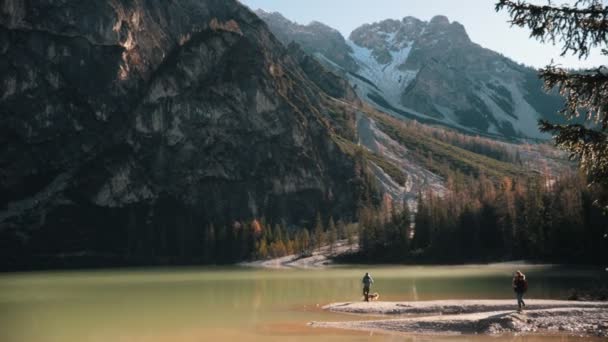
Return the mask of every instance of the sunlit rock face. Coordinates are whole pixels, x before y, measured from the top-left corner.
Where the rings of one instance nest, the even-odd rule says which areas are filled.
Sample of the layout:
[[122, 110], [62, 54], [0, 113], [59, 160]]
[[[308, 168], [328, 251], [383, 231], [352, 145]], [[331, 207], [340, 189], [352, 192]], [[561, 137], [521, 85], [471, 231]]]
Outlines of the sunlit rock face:
[[[258, 12], [260, 16], [284, 43], [295, 42], [300, 44], [321, 62], [348, 80], [355, 89], [359, 97], [379, 109], [395, 116], [427, 123], [444, 125], [466, 132], [504, 139], [546, 139], [550, 137], [538, 131], [538, 119], [561, 120], [556, 113], [563, 104], [563, 100], [555, 94], [544, 93], [536, 70], [516, 63], [500, 54], [484, 48], [471, 41], [463, 25], [439, 14], [427, 22], [410, 16], [399, 20], [391, 19], [361, 26], [354, 30], [346, 41], [338, 32], [326, 26], [324, 30], [314, 29], [322, 24], [300, 25], [289, 21], [277, 13]], [[333, 41], [330, 49], [319, 42]]]
[[[330, 92], [330, 96], [356, 99], [353, 89], [330, 74], [319, 74], [317, 79], [309, 79], [303, 69], [322, 70], [316, 61], [307, 59], [294, 47], [286, 50], [271, 34], [264, 22], [234, 0], [129, 1], [29, 1], [7, 0], [0, 6], [0, 165], [0, 242], [5, 265], [26, 265], [32, 258], [52, 255], [79, 256], [102, 260], [154, 262], [163, 256], [194, 260], [199, 251], [202, 228], [211, 223], [218, 225], [264, 217], [269, 221], [306, 225], [318, 212], [348, 219], [354, 215], [362, 180], [354, 162], [334, 144], [330, 131], [354, 138], [354, 129], [331, 121], [321, 93]], [[354, 113], [345, 113], [347, 122], [354, 122]]]

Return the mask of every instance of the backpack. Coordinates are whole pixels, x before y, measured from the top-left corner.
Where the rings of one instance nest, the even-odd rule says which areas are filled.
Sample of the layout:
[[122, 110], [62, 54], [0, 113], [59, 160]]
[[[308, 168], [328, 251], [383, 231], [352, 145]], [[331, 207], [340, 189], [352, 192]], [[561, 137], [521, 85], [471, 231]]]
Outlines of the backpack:
[[519, 279], [515, 280], [515, 286], [514, 290], [517, 292], [526, 292], [528, 288], [528, 283], [527, 279], [523, 278], [525, 279]]

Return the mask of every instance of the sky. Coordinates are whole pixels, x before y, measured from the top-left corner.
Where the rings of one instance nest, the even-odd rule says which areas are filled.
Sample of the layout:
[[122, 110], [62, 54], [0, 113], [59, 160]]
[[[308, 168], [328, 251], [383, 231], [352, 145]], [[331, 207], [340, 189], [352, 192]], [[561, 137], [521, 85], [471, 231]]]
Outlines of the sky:
[[[535, 67], [544, 67], [553, 60], [564, 67], [577, 68], [592, 67], [607, 63], [607, 57], [599, 55], [599, 49], [585, 60], [580, 60], [574, 56], [560, 57], [560, 47], [547, 43], [543, 44], [536, 40], [529, 38], [529, 30], [510, 26], [508, 14], [504, 11], [497, 13], [494, 9], [495, 0], [239, 0], [254, 10], [259, 8], [271, 12], [278, 11], [290, 20], [303, 24], [307, 24], [314, 20], [324, 23], [338, 30], [347, 38], [352, 30], [365, 23], [371, 23], [391, 18], [400, 19], [406, 16], [412, 16], [427, 21], [437, 14], [445, 15], [452, 21], [457, 21], [464, 25], [472, 41], [482, 46], [498, 52], [520, 63]], [[532, 0], [532, 2], [547, 4], [542, 0]]]

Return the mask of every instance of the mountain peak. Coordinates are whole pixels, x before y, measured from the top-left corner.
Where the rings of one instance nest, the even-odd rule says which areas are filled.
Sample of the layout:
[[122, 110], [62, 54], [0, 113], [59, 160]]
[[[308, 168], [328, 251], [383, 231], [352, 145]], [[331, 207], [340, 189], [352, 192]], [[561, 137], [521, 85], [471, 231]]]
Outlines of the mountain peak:
[[339, 34], [339, 31], [321, 22], [317, 21], [311, 21], [307, 26], [313, 29], [316, 29], [323, 30]]
[[257, 10], [256, 13], [261, 19], [265, 21], [274, 34], [283, 44], [287, 46], [293, 41], [297, 42], [304, 51], [310, 54], [321, 53], [331, 62], [342, 65], [349, 70], [357, 70], [357, 64], [350, 55], [352, 51], [339, 31], [323, 23], [317, 21], [313, 21], [306, 25], [301, 25], [286, 18], [280, 13], [271, 13], [261, 10]]
[[428, 24], [428, 29], [426, 33], [427, 35], [431, 35], [433, 40], [438, 35], [445, 37], [452, 43], [456, 43], [460, 44], [465, 43], [469, 43], [470, 39], [468, 35], [464, 26], [456, 21], [449, 22], [451, 21], [446, 16], [442, 15], [437, 15], [432, 18]]
[[283, 22], [287, 22], [291, 23], [291, 21], [284, 16], [279, 12], [269, 12], [259, 8], [254, 11], [254, 12], [258, 17], [263, 18], [272, 18], [275, 20]]
[[445, 45], [456, 46], [471, 43], [464, 26], [457, 22], [451, 22], [445, 15], [436, 15], [429, 22], [421, 20], [411, 16], [407, 16], [400, 20], [389, 19], [371, 24], [365, 24], [354, 30], [350, 36], [350, 40], [358, 46], [372, 50], [374, 58], [381, 64], [387, 64], [393, 60], [392, 55], [398, 52], [411, 47], [414, 41], [419, 45], [431, 46], [432, 45]]
[[[349, 39], [359, 46], [376, 50], [387, 50], [396, 51], [409, 46], [409, 42], [417, 41], [422, 38], [425, 42], [435, 42], [439, 40], [446, 40], [458, 44], [471, 42], [463, 25], [455, 21], [450, 22], [447, 16], [443, 15], [437, 15], [427, 22], [411, 16], [407, 16], [400, 20], [388, 19], [370, 24], [365, 24], [355, 29], [351, 34]], [[386, 55], [386, 53], [380, 53], [377, 55]]]
[[450, 22], [447, 16], [441, 15], [436, 15], [430, 20], [430, 24], [433, 25], [441, 25], [446, 26], [450, 24]]
[[411, 16], [407, 16], [403, 18], [402, 21], [404, 24], [413, 23], [419, 23], [423, 22], [419, 19], [415, 17]]
[[263, 19], [267, 22], [279, 22], [284, 24], [292, 28], [296, 28], [300, 29], [307, 28], [319, 30], [323, 30], [338, 33], [337, 30], [321, 22], [313, 20], [309, 24], [305, 25], [292, 21], [288, 19], [283, 15], [279, 12], [268, 12], [262, 9], [258, 9], [254, 11], [259, 17]]
[[425, 23], [423, 21], [417, 18], [410, 16], [405, 16], [401, 21], [403, 27], [411, 30], [421, 26]]

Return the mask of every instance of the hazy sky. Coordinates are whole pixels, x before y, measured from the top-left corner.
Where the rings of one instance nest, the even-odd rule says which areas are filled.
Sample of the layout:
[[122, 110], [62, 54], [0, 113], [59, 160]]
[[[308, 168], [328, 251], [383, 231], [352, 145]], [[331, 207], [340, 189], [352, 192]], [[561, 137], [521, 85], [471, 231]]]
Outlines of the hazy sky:
[[[564, 58], [559, 57], [560, 51], [559, 47], [548, 44], [544, 44], [529, 38], [529, 31], [509, 26], [507, 13], [503, 11], [499, 13], [495, 12], [494, 7], [496, 0], [240, 0], [252, 9], [260, 8], [267, 11], [278, 11], [291, 20], [303, 24], [316, 20], [339, 30], [347, 38], [351, 31], [362, 24], [390, 18], [400, 19], [406, 16], [413, 16], [426, 21], [439, 14], [445, 15], [452, 21], [457, 21], [464, 25], [471, 39], [482, 46], [504, 54], [518, 62], [537, 67], [546, 66], [552, 59], [566, 67], [590, 67], [608, 63], [605, 56], [599, 55], [599, 51], [585, 60], [580, 61], [571, 55]], [[537, 3], [547, 3], [542, 0], [533, 0]], [[568, 2], [564, 0], [556, 3]]]

